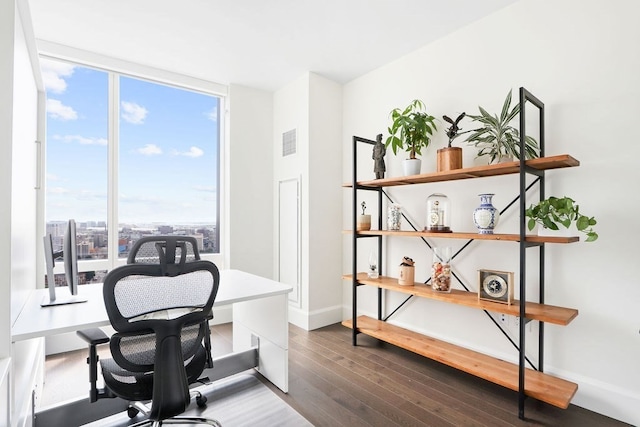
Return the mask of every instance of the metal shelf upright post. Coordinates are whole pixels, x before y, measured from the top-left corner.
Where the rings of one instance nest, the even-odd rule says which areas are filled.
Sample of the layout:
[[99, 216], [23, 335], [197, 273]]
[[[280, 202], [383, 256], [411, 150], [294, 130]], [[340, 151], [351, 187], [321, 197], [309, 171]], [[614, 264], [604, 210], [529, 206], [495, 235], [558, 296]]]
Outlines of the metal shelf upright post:
[[[378, 229], [382, 230], [382, 187], [370, 187], [359, 185], [358, 182], [357, 161], [358, 157], [358, 143], [364, 143], [374, 145], [376, 141], [363, 138], [357, 136], [353, 136], [353, 158], [352, 171], [353, 175], [352, 188], [353, 193], [352, 196], [352, 303], [353, 327], [352, 334], [353, 346], [357, 345], [357, 336], [358, 332], [357, 325], [357, 290], [360, 285], [357, 280], [357, 243], [359, 238], [367, 237], [369, 238], [373, 237], [377, 239], [378, 272], [382, 275], [382, 236], [371, 236], [359, 235], [357, 232], [358, 200], [357, 195], [359, 190], [373, 191], [377, 193], [378, 221]], [[378, 287], [378, 320], [382, 319], [382, 289]]]

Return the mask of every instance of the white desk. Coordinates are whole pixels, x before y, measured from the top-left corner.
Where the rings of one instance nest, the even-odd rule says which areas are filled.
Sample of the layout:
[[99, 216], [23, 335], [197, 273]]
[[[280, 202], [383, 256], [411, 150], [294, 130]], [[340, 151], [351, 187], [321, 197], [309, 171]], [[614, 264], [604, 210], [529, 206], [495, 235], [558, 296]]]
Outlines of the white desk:
[[[291, 286], [236, 270], [222, 270], [220, 274], [220, 284], [214, 306], [233, 305], [233, 352], [245, 351], [252, 347], [252, 337], [258, 337], [260, 342], [258, 371], [282, 390], [288, 392], [288, 309], [287, 294], [293, 290]], [[41, 301], [49, 293], [47, 289], [33, 290], [12, 328], [12, 342], [76, 331], [82, 329], [110, 325], [103, 300], [102, 284], [92, 284], [79, 287], [79, 295], [87, 297], [88, 301], [83, 303], [45, 307], [40, 306]]]

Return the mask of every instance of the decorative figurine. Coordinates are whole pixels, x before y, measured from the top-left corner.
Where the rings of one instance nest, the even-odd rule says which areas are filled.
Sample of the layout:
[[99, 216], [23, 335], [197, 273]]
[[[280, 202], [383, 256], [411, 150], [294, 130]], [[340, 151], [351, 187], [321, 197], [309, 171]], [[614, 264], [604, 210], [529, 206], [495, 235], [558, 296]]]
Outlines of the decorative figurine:
[[374, 171], [376, 175], [376, 179], [384, 178], [384, 174], [386, 170], [384, 159], [386, 152], [386, 148], [382, 141], [382, 134], [378, 134], [376, 138], [376, 142], [373, 148], [372, 159], [374, 159]]
[[357, 221], [356, 227], [356, 231], [363, 231], [370, 230], [371, 226], [371, 215], [367, 214], [365, 214], [366, 206], [366, 202], [363, 201], [361, 204], [362, 214], [358, 216]]
[[443, 172], [462, 168], [462, 148], [458, 147], [452, 147], [453, 141], [459, 136], [470, 131], [459, 132], [462, 130], [459, 126], [460, 121], [465, 117], [465, 113], [463, 112], [454, 120], [446, 115], [442, 118], [452, 125], [447, 129], [446, 134], [449, 139], [447, 147], [437, 150], [437, 172]]
[[443, 119], [451, 124], [451, 125], [447, 130], [446, 134], [449, 139], [448, 147], [451, 147], [454, 139], [461, 135], [471, 131], [466, 131], [461, 133], [458, 131], [462, 130], [458, 125], [461, 120], [466, 116], [465, 112], [463, 112], [454, 120], [444, 114]]

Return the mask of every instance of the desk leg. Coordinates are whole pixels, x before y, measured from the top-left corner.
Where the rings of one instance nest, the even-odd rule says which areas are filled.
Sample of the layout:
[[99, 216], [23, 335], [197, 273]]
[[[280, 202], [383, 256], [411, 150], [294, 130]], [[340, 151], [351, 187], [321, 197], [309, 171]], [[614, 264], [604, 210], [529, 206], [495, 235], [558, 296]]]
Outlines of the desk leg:
[[265, 377], [284, 392], [288, 392], [288, 308], [287, 295], [283, 294], [270, 297], [247, 301], [234, 304], [233, 309], [233, 352], [248, 350], [252, 345], [252, 335], [259, 338], [259, 365], [257, 370]]

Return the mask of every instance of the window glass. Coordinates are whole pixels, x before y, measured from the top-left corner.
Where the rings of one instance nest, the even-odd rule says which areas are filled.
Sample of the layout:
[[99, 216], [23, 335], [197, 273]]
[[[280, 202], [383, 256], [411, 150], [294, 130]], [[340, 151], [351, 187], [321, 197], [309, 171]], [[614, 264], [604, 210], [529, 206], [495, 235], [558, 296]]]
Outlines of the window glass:
[[108, 108], [108, 76], [106, 72], [58, 61], [41, 59], [42, 72], [47, 95], [46, 106], [47, 115], [46, 130], [46, 205], [45, 210], [46, 232], [52, 234], [55, 249], [60, 250], [67, 220], [73, 218], [78, 222], [78, 244], [84, 249], [79, 254], [79, 259], [107, 259], [108, 238], [107, 234]]
[[119, 257], [126, 257], [132, 244], [142, 236], [150, 234], [176, 234], [196, 236], [200, 252], [219, 252], [217, 233], [218, 179], [218, 121], [219, 99], [213, 96], [133, 78], [120, 77], [119, 143]]
[[[220, 98], [215, 96], [47, 58], [41, 58], [42, 72], [47, 95], [45, 220], [47, 233], [52, 234], [54, 250], [61, 250], [66, 222], [72, 218], [76, 220], [77, 228], [78, 254], [80, 260], [101, 260], [109, 269], [118, 264], [118, 259], [109, 259], [109, 247], [117, 248], [117, 258], [125, 258], [132, 244], [140, 237], [149, 234], [182, 234], [196, 237], [201, 253], [220, 253], [219, 195], [220, 133], [219, 121]], [[79, 262], [79, 269], [92, 275], [87, 281], [95, 280], [97, 264]], [[117, 148], [118, 161], [109, 165], [110, 148]], [[119, 184], [116, 192], [110, 191], [109, 175]], [[115, 123], [116, 135], [109, 141], [109, 123]], [[118, 194], [117, 200], [108, 200], [109, 194]], [[109, 98], [116, 100], [110, 111]], [[116, 212], [115, 218], [108, 216], [108, 212]], [[115, 210], [109, 211], [110, 202]], [[120, 84], [110, 85], [110, 80]]]

